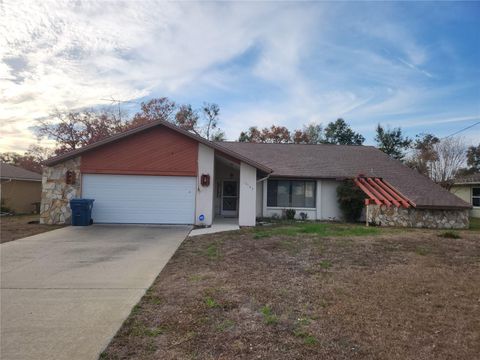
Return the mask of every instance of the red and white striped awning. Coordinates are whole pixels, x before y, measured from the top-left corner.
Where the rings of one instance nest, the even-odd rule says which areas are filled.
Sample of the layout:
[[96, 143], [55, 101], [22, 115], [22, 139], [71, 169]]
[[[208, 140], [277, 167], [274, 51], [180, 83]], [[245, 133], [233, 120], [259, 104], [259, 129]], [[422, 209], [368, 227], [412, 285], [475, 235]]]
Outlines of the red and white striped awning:
[[367, 205], [371, 201], [378, 205], [385, 205], [389, 207], [392, 206], [408, 208], [412, 206], [415, 207], [415, 204], [412, 202], [386, 181], [381, 178], [375, 177], [367, 177], [359, 175], [358, 177], [354, 179], [355, 184], [369, 197], [366, 200]]

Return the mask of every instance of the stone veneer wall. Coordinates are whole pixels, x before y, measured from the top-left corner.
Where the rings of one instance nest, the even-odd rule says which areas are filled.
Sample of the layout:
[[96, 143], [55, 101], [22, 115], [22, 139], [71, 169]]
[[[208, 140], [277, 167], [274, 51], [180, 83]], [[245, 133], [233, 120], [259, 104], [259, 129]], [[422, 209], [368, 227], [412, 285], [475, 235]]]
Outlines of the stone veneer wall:
[[[45, 167], [43, 172], [42, 181], [42, 192], [40, 214], [40, 223], [45, 224], [69, 224], [71, 220], [71, 210], [68, 202], [73, 198], [81, 197], [81, 179], [80, 166], [81, 158], [78, 157], [50, 167]], [[75, 184], [66, 184], [66, 174], [67, 170], [75, 171]]]
[[463, 229], [469, 227], [469, 209], [464, 209], [450, 210], [405, 208], [389, 207], [382, 205], [368, 205], [368, 218], [369, 222], [381, 226], [415, 227], [420, 228], [453, 229]]

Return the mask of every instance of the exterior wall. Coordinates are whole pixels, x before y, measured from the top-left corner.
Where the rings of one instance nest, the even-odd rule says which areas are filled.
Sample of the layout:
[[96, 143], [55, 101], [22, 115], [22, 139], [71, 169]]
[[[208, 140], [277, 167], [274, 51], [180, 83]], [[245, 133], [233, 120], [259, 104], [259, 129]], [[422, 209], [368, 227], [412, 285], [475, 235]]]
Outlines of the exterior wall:
[[3, 205], [16, 213], [31, 213], [35, 211], [35, 207], [32, 203], [39, 203], [41, 199], [42, 185], [41, 181], [10, 180], [2, 180], [0, 194], [1, 192], [1, 200]]
[[382, 226], [412, 227], [421, 228], [452, 229], [463, 229], [469, 227], [469, 223], [468, 210], [450, 210], [428, 209], [402, 208], [374, 205], [369, 205], [367, 213], [369, 222]]
[[81, 173], [116, 174], [179, 176], [197, 176], [198, 142], [174, 131], [165, 127], [156, 127], [95, 149], [82, 155]]
[[[214, 214], [213, 207], [214, 192], [213, 191], [215, 182], [214, 171], [214, 150], [211, 148], [199, 143], [198, 146], [198, 165], [197, 188], [196, 199], [195, 222], [196, 225], [201, 225], [210, 226], [212, 223]], [[202, 186], [200, 182], [201, 176], [203, 174], [210, 175], [210, 185], [207, 187]], [[201, 215], [203, 214], [204, 220], [200, 220]]]
[[256, 222], [256, 193], [257, 195], [256, 186], [256, 175], [257, 169], [243, 162], [241, 162], [240, 167], [240, 171], [239, 214], [239, 226], [255, 226]]
[[259, 218], [263, 217], [263, 191], [264, 183], [268, 182], [266, 180], [262, 181], [264, 182], [257, 182], [256, 187], [256, 217]]
[[[464, 185], [456, 185], [451, 188], [450, 191], [457, 196], [463, 200], [470, 204], [472, 204], [472, 188], [475, 187], [480, 187], [480, 184], [476, 184], [470, 185], [471, 184], [466, 184]], [[480, 218], [480, 207], [473, 207], [470, 211], [470, 215], [471, 217]]]
[[[68, 224], [71, 220], [71, 210], [68, 202], [73, 198], [77, 198], [81, 196], [81, 175], [80, 170], [81, 158], [77, 157], [51, 167], [44, 168], [42, 180], [42, 190], [40, 216], [40, 223], [45, 224]], [[76, 183], [71, 185], [66, 184], [65, 177], [67, 170], [71, 170], [75, 172], [76, 178]]]
[[[295, 218], [301, 219], [300, 213], [303, 212], [308, 215], [308, 220], [340, 220], [342, 216], [340, 209], [338, 205], [336, 190], [338, 182], [334, 180], [317, 180], [316, 189], [316, 208], [292, 208], [296, 210]], [[262, 196], [262, 215], [265, 217], [282, 217], [285, 209], [280, 207], [267, 207], [267, 180], [262, 183], [263, 192], [257, 196]]]

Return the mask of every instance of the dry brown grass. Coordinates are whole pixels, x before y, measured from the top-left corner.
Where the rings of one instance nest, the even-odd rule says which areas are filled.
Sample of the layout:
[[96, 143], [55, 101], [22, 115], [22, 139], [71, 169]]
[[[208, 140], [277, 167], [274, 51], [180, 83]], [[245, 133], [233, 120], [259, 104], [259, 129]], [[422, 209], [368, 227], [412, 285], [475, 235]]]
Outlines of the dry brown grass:
[[321, 237], [316, 234], [275, 235], [255, 238], [255, 230], [243, 230], [235, 233], [226, 233], [192, 238], [185, 241], [130, 316], [101, 357], [105, 359], [479, 359], [480, 349], [480, 233], [462, 230], [460, 239], [440, 238], [437, 231], [381, 231], [377, 236], [341, 237]]
[[37, 223], [29, 224], [29, 222], [35, 221], [39, 221], [39, 215], [18, 215], [14, 216], [4, 216], [0, 218], [0, 243], [4, 243], [26, 237], [53, 230], [63, 227], [63, 225], [41, 225]]

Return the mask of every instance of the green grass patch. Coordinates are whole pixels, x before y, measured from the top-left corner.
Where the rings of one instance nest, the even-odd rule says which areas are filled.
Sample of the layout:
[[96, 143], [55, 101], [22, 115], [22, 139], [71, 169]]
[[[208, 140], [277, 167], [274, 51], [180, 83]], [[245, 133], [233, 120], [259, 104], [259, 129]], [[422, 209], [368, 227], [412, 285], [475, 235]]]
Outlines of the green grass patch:
[[227, 319], [226, 319], [216, 326], [216, 330], [220, 332], [222, 332], [229, 329], [233, 328], [235, 326], [235, 322], [233, 320]]
[[294, 333], [295, 336], [303, 339], [304, 344], [309, 345], [314, 345], [318, 343], [318, 339], [314, 336], [308, 333], [303, 330], [295, 330]]
[[422, 246], [418, 246], [415, 248], [415, 252], [417, 255], [424, 256], [428, 255], [430, 251], [427, 247]]
[[440, 237], [454, 239], [460, 239], [461, 237], [457, 232], [453, 231], [446, 231], [444, 232], [439, 234], [438, 236]]
[[319, 266], [323, 269], [327, 269], [331, 268], [332, 264], [329, 260], [323, 260], [319, 262]]
[[472, 217], [468, 220], [470, 220], [470, 224], [469, 229], [475, 231], [480, 231], [480, 218], [472, 218]]
[[204, 302], [208, 309], [209, 308], [216, 308], [220, 307], [220, 304], [213, 298], [209, 296], [207, 296], [206, 298], [205, 296]]
[[268, 325], [273, 325], [277, 323], [278, 323], [278, 318], [272, 311], [271, 307], [267, 305], [266, 305], [261, 308], [261, 312], [263, 316], [264, 322]]
[[376, 235], [381, 233], [381, 229], [374, 227], [366, 227], [362, 225], [339, 224], [333, 223], [324, 223], [308, 222], [306, 223], [299, 223], [277, 226], [266, 229], [263, 227], [255, 228], [254, 238], [257, 239], [265, 238], [273, 236], [295, 236], [303, 234], [307, 234], [316, 235], [322, 237], [335, 237], [358, 236], [363, 236]]
[[211, 242], [206, 248], [204, 252], [204, 254], [208, 259], [213, 260], [219, 260], [221, 259], [220, 244], [217, 242]]
[[147, 327], [143, 325], [137, 325], [139, 326], [135, 326], [131, 329], [130, 334], [134, 336], [144, 337], [156, 337], [165, 333], [165, 328], [163, 327]]

